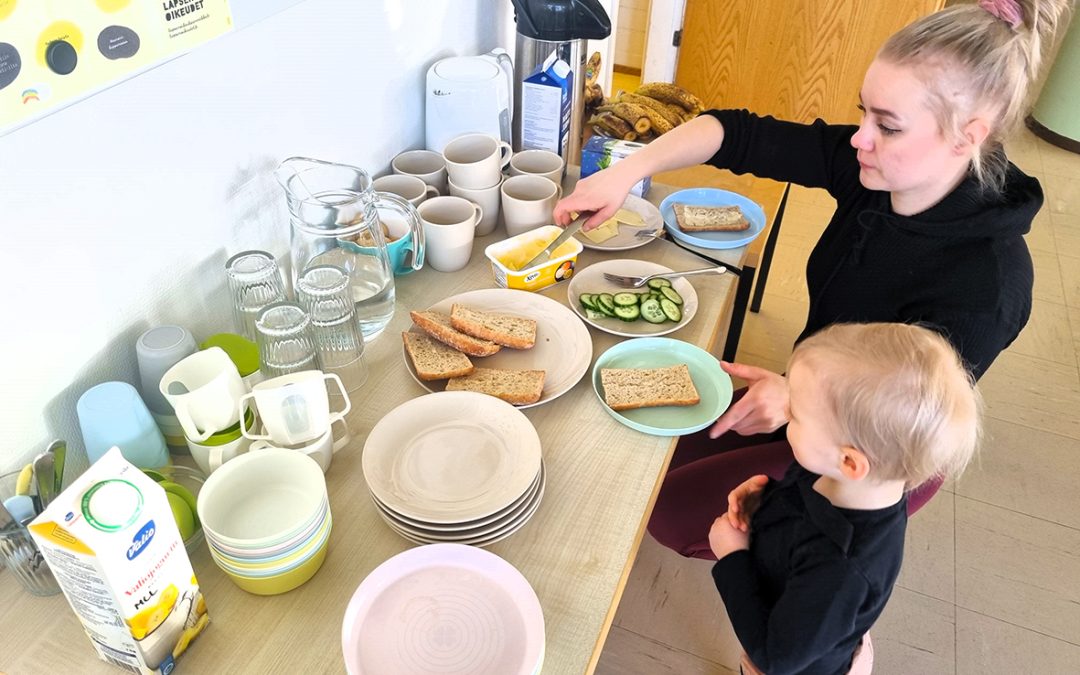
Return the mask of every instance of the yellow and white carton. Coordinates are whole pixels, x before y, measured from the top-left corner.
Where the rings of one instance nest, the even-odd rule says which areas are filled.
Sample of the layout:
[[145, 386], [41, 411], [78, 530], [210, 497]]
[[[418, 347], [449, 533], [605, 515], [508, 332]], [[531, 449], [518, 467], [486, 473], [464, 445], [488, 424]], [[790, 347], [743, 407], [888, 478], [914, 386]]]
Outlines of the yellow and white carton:
[[124, 459], [115, 446], [59, 495], [28, 528], [101, 659], [135, 672], [166, 675], [174, 670], [176, 660], [209, 621], [206, 607], [165, 492], [158, 484]]

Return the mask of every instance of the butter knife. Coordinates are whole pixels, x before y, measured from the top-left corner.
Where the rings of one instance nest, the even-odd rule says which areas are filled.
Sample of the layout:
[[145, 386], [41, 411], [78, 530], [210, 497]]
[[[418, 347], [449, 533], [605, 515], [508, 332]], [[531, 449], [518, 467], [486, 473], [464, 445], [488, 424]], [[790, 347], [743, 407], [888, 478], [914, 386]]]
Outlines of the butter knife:
[[595, 212], [585, 212], [587, 213], [578, 214], [572, 222], [565, 227], [563, 231], [557, 238], [519, 269], [523, 270], [528, 269], [536, 265], [544, 263], [550, 260], [551, 253], [580, 230], [584, 223]]

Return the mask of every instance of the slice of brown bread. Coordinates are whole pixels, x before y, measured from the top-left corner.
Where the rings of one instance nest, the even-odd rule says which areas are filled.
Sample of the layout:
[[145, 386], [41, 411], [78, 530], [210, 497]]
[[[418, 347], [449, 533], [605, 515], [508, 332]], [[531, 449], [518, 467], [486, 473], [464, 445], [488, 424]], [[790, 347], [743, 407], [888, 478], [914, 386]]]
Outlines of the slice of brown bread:
[[750, 225], [738, 205], [716, 207], [698, 206], [677, 203], [672, 205], [679, 228], [685, 232], [722, 231], [738, 231], [747, 230]]
[[403, 332], [402, 336], [406, 350], [420, 379], [427, 381], [463, 376], [473, 372], [474, 366], [466, 355], [423, 333]]
[[470, 391], [482, 393], [497, 397], [514, 405], [525, 405], [537, 402], [542, 396], [545, 374], [544, 370], [522, 370], [498, 369], [477, 367], [470, 375], [449, 379], [445, 391]]
[[454, 328], [467, 334], [494, 342], [500, 345], [517, 349], [529, 349], [535, 345], [537, 324], [534, 320], [516, 316], [479, 311], [455, 303], [451, 308], [450, 321]]
[[456, 329], [451, 325], [450, 319], [447, 315], [430, 311], [421, 312], [411, 311], [410, 315], [414, 323], [431, 336], [457, 350], [471, 356], [480, 357], [489, 356], [497, 352], [501, 349], [500, 345], [488, 340], [477, 338]]
[[648, 407], [697, 405], [700, 401], [700, 397], [695, 387], [688, 368], [684, 363], [668, 367], [649, 369], [627, 369], [601, 368], [601, 382], [606, 403], [614, 410], [619, 411]]

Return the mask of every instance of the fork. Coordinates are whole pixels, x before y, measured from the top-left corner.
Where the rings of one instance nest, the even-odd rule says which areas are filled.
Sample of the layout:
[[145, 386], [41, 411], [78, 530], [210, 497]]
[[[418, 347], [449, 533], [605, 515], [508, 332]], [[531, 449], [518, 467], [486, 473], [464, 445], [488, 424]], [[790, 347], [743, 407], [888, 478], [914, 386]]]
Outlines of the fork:
[[722, 274], [728, 271], [725, 266], [717, 266], [686, 271], [663, 273], [646, 276], [630, 276], [618, 275], [605, 272], [602, 274], [605, 280], [620, 286], [630, 288], [639, 288], [645, 285], [650, 280], [656, 278], [674, 278], [709, 273]]
[[639, 230], [635, 232], [634, 237], [638, 239], [657, 238], [663, 235], [664, 231], [663, 229], [657, 229], [655, 230]]

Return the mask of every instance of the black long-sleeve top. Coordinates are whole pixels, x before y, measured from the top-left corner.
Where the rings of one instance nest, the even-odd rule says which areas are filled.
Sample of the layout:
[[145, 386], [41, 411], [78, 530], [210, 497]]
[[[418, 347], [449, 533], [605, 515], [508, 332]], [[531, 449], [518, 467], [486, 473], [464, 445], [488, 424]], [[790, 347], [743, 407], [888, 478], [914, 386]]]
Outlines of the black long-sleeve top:
[[750, 548], [728, 554], [714, 565], [712, 573], [739, 641], [756, 667], [769, 674], [836, 675], [848, 672], [857, 643], [883, 611], [901, 567], [906, 523], [906, 497], [888, 508], [873, 510], [838, 509], [812, 487], [818, 478], [794, 461], [781, 481], [770, 480], [763, 493], [762, 502], [751, 520]]
[[888, 192], [868, 190], [860, 182], [856, 151], [849, 142], [858, 127], [830, 125], [819, 120], [809, 125], [785, 122], [739, 110], [707, 111], [722, 123], [725, 133], [721, 148], [707, 163], [720, 168], [827, 190], [837, 201], [837, 210], [809, 257], [806, 273], [810, 300], [807, 321], [799, 341], [830, 324], [845, 322], [883, 322], [922, 323], [945, 334], [978, 380], [1000, 352], [1016, 338], [1030, 316], [1033, 281], [1033, 264], [1023, 237], [1044, 200], [1039, 182], [1010, 164], [1002, 194], [985, 193], [971, 176], [937, 204], [911, 217], [893, 213]]

